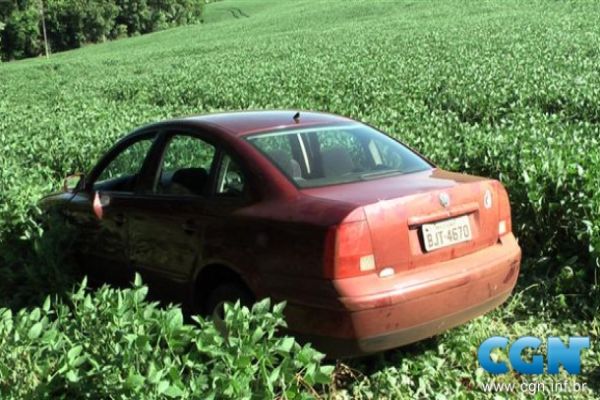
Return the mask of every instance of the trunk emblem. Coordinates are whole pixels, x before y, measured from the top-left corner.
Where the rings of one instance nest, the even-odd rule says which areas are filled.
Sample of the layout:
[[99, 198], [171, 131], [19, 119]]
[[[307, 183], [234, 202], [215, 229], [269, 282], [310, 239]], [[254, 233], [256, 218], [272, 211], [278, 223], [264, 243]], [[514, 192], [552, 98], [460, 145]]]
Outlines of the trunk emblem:
[[486, 190], [484, 197], [484, 205], [486, 209], [488, 209], [492, 207], [492, 194], [490, 190], [488, 190], [490, 189]]
[[444, 192], [441, 192], [439, 196], [439, 200], [441, 205], [446, 208], [450, 205], [450, 198], [448, 194]]

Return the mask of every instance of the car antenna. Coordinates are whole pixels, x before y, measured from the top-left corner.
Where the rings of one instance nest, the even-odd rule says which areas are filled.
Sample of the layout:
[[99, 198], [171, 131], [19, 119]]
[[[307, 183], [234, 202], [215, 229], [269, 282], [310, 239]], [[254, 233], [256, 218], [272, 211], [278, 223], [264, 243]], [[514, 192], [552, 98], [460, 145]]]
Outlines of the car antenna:
[[294, 123], [299, 123], [300, 116], [300, 112], [295, 112], [297, 113], [293, 116], [293, 120], [296, 122]]

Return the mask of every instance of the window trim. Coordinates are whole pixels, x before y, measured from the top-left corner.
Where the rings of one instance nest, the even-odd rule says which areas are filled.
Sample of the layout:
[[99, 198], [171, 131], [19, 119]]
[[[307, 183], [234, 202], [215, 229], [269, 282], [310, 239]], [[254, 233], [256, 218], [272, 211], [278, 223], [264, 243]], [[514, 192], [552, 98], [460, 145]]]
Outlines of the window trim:
[[152, 142], [145, 156], [138, 173], [138, 177], [132, 191], [103, 190], [102, 193], [135, 195], [138, 192], [141, 182], [144, 182], [147, 171], [151, 162], [153, 153], [155, 152], [160, 140], [160, 131], [155, 129], [141, 131], [119, 140], [98, 162], [87, 175], [88, 178], [85, 181], [84, 192], [94, 192], [94, 185], [102, 173], [117, 157], [130, 147], [142, 141], [151, 139]]
[[[218, 154], [220, 150], [220, 146], [209, 138], [207, 138], [190, 129], [180, 128], [172, 127], [174, 128], [166, 128], [161, 131], [160, 136], [161, 141], [160, 146], [157, 150], [156, 161], [152, 171], [149, 172], [152, 175], [150, 187], [145, 190], [144, 195], [165, 198], [207, 199], [210, 195], [210, 191], [212, 176]], [[207, 181], [202, 195], [190, 194], [180, 193], [182, 194], [160, 193], [155, 190], [161, 177], [163, 163], [171, 142], [176, 136], [186, 136], [203, 142], [210, 145], [214, 148], [214, 154], [208, 172]]]
[[[238, 204], [239, 203], [245, 204], [250, 203], [256, 198], [251, 187], [251, 183], [250, 175], [238, 156], [234, 152], [228, 151], [220, 147], [217, 156], [217, 163], [215, 167], [215, 173], [213, 182], [211, 186], [211, 191], [209, 196], [209, 200], [216, 201], [225, 201]], [[244, 186], [244, 190], [240, 196], [233, 196], [223, 193], [218, 193], [218, 180], [225, 157], [228, 157], [238, 165], [245, 183]]]
[[[199, 201], [205, 203], [211, 203], [218, 199], [217, 205], [221, 203], [225, 204], [234, 203], [238, 206], [241, 201], [245, 204], [252, 202], [258, 197], [252, 184], [251, 174], [242, 160], [226, 143], [206, 132], [195, 127], [176, 125], [167, 125], [155, 131], [157, 135], [153, 147], [150, 151], [151, 155], [147, 161], [145, 175], [148, 175], [146, 186], [141, 188], [136, 194], [142, 198], [168, 200], [180, 200], [188, 202]], [[153, 182], [158, 176], [158, 171], [162, 163], [169, 142], [169, 138], [176, 135], [184, 135], [199, 139], [214, 146], [215, 153], [207, 181], [207, 187], [204, 196], [180, 194], [162, 194], [153, 192]], [[240, 197], [223, 196], [216, 193], [217, 179], [216, 175], [220, 166], [221, 158], [224, 153], [230, 156], [238, 165], [244, 176], [246, 182], [244, 196]]]

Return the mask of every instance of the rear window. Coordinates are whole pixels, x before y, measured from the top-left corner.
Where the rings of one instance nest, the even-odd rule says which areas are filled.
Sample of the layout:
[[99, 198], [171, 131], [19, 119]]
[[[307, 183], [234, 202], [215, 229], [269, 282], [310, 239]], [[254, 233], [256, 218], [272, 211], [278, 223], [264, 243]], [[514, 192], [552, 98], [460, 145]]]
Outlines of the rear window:
[[329, 126], [258, 134], [248, 137], [248, 141], [263, 153], [286, 175], [299, 187], [307, 188], [344, 183], [348, 183], [422, 171], [431, 168], [431, 165], [406, 147], [382, 133], [365, 125], [354, 124], [345, 126]]

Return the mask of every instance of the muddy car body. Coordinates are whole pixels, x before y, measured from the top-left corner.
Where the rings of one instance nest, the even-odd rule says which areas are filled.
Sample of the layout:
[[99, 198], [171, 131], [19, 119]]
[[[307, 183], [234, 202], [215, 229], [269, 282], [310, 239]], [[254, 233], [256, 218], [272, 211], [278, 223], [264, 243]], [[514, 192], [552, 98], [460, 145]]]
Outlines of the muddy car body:
[[238, 298], [246, 302], [265, 297], [287, 302], [286, 315], [291, 333], [333, 356], [350, 356], [378, 352], [429, 337], [478, 316], [498, 306], [511, 294], [519, 272], [521, 251], [512, 233], [508, 195], [499, 181], [441, 170], [407, 147], [371, 127], [344, 117], [323, 113], [287, 111], [260, 111], [216, 114], [167, 121], [143, 127], [118, 142], [74, 188], [43, 198], [43, 207], [57, 209], [78, 231], [78, 251], [85, 273], [104, 281], [127, 283], [139, 272], [154, 294], [181, 303], [190, 311], [212, 314], [225, 302]]

